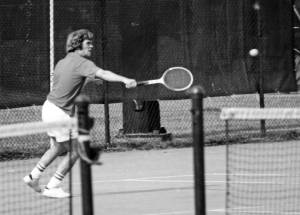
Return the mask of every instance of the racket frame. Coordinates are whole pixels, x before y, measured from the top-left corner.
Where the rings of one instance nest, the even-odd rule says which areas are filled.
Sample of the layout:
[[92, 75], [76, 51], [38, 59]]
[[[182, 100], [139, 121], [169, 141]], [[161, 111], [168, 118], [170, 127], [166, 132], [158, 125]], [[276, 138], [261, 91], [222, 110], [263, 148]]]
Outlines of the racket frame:
[[[139, 81], [137, 82], [137, 86], [149, 85], [156, 84], [162, 84], [167, 88], [173, 91], [183, 91], [189, 88], [193, 83], [193, 76], [191, 72], [191, 71], [184, 67], [171, 67], [166, 70], [165, 71], [161, 77], [162, 78], [150, 80], [144, 81]], [[182, 88], [173, 88], [169, 86], [165, 83], [164, 78], [168, 72], [175, 69], [181, 69], [186, 71], [189, 75], [191, 79], [190, 83], [186, 86]]]

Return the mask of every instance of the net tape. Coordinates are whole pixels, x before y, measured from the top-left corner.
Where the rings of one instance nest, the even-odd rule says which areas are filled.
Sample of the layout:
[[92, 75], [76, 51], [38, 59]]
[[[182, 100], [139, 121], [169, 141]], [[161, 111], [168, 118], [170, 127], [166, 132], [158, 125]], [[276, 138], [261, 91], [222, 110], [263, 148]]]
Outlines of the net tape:
[[222, 108], [220, 116], [221, 119], [224, 120], [238, 119], [243, 120], [254, 120], [275, 119], [300, 119], [300, 108]]
[[[0, 139], [3, 138], [15, 137], [20, 136], [33, 135], [41, 133], [44, 133], [50, 130], [67, 129], [77, 129], [78, 131], [78, 127], [77, 118], [72, 118], [69, 120], [64, 120], [49, 122], [44, 122], [40, 121], [36, 122], [21, 123], [5, 125], [0, 125]], [[102, 163], [98, 161], [99, 157], [99, 153], [94, 159], [90, 159], [86, 151], [84, 146], [84, 142], [90, 140], [90, 136], [88, 135], [80, 135], [79, 133], [78, 140], [78, 146], [77, 150], [81, 159], [90, 164], [94, 165], [101, 165]]]
[[72, 118], [69, 120], [64, 120], [49, 122], [33, 122], [21, 123], [5, 125], [0, 125], [0, 138], [14, 137], [19, 136], [30, 135], [47, 132], [47, 131], [55, 129], [55, 130], [60, 129], [77, 129], [77, 118]]

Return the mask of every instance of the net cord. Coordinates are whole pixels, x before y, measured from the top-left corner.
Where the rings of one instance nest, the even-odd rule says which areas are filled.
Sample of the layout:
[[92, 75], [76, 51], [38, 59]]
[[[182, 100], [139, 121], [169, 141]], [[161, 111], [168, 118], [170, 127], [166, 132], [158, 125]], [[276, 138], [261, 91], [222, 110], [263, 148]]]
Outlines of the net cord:
[[69, 120], [64, 120], [52, 122], [35, 122], [21, 123], [5, 125], [0, 126], [0, 138], [4, 138], [20, 136], [31, 135], [40, 133], [44, 133], [50, 130], [65, 129], [77, 129], [77, 118], [72, 118]]
[[300, 108], [222, 108], [221, 110], [220, 119], [225, 120], [237, 119], [242, 120], [252, 120], [273, 119], [300, 119]]

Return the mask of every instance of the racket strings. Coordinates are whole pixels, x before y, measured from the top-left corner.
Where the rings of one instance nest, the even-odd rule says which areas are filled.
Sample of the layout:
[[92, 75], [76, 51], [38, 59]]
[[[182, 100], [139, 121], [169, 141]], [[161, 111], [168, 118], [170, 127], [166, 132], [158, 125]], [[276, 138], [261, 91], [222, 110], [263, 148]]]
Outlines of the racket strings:
[[177, 89], [181, 89], [185, 88], [190, 85], [191, 81], [192, 83], [192, 78], [191, 74], [187, 71], [183, 69], [172, 69], [174, 70], [170, 70], [165, 74], [164, 79], [165, 84], [170, 88]]

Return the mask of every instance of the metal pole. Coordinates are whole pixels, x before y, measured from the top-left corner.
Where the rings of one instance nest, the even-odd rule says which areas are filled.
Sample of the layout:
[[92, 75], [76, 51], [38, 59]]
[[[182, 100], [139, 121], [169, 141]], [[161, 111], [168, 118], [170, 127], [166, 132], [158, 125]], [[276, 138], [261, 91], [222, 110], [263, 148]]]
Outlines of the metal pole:
[[[258, 40], [258, 44], [259, 56], [258, 54], [259, 60], [258, 58], [259, 64], [259, 88], [259, 102], [260, 108], [264, 108], [265, 106], [264, 89], [263, 84], [264, 86], [264, 80], [262, 68], [263, 68], [262, 64], [263, 56], [263, 48], [262, 41], [263, 43], [262, 26], [261, 9], [261, 5], [259, 0], [256, 0], [256, 1], [253, 6], [254, 10], [256, 11], [257, 21], [257, 30]], [[264, 136], [265, 136], [266, 133], [265, 120], [261, 120], [261, 135]]]
[[229, 139], [229, 121], [227, 120], [225, 120], [225, 133], [226, 141], [230, 140]]
[[204, 156], [204, 138], [203, 115], [203, 100], [204, 90], [200, 86], [196, 86], [191, 89], [192, 107], [191, 111], [192, 115], [192, 125], [194, 152], [194, 157], [193, 155], [194, 163], [194, 174], [195, 196], [195, 209], [196, 215], [206, 215], [205, 187], [205, 179]]
[[[71, 196], [70, 195], [69, 206], [69, 214], [72, 215], [73, 215], [73, 185], [72, 187], [73, 181], [73, 175], [72, 168], [70, 165], [69, 169], [70, 167], [69, 178], [69, 189]], [[70, 150], [69, 157], [69, 161], [71, 161], [71, 159], [73, 152], [74, 149], [73, 144], [71, 130], [69, 133], [69, 144]], [[71, 162], [68, 163], [71, 165]]]
[[[110, 122], [109, 107], [108, 88], [108, 82], [106, 81], [105, 80], [103, 85], [104, 97], [104, 107], [105, 127], [105, 141], [106, 147], [111, 147], [110, 130]], [[106, 34], [106, 0], [102, 0], [100, 1], [101, 11], [101, 21], [100, 19], [101, 25], [101, 41], [102, 53], [102, 62], [104, 69], [106, 66], [106, 58], [105, 60], [106, 50], [107, 41]]]
[[52, 89], [53, 84], [54, 68], [54, 49], [55, 51], [54, 44], [54, 0], [49, 0], [49, 36], [49, 48], [50, 54], [49, 52], [50, 68], [50, 92]]
[[[80, 143], [78, 144], [83, 144], [85, 148], [86, 152], [88, 156], [91, 155], [90, 140], [90, 134], [89, 136], [91, 125], [91, 120], [89, 116], [89, 101], [88, 97], [84, 96], [79, 96], [76, 100], [77, 107], [78, 127], [78, 131], [79, 135], [78, 140]], [[93, 209], [93, 203], [92, 184], [92, 180], [91, 165], [85, 161], [81, 159], [80, 160], [81, 183], [82, 197], [82, 205], [83, 215], [92, 215], [94, 214]]]

